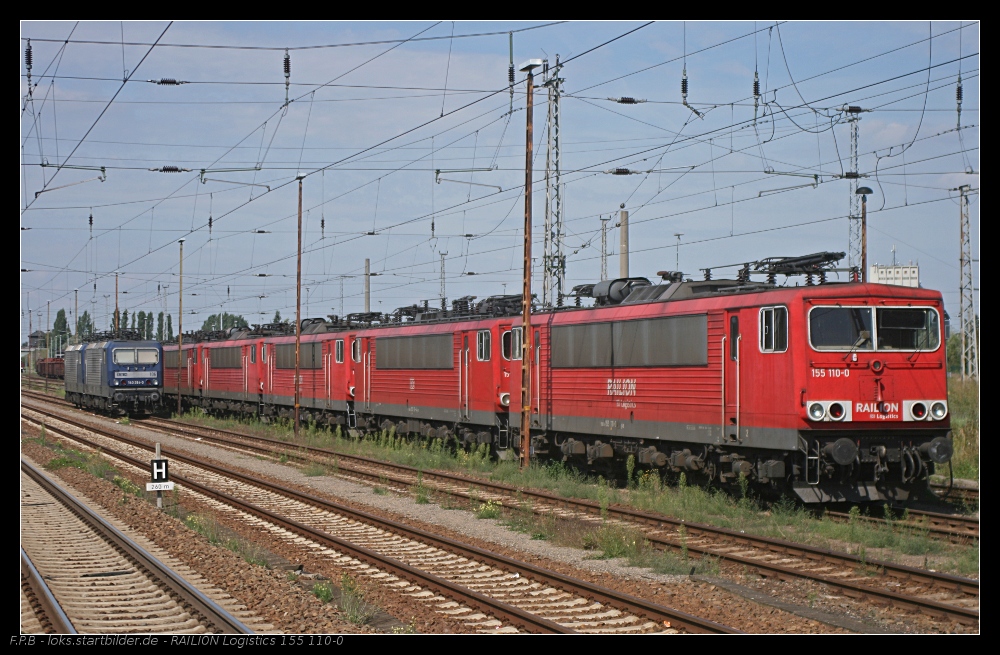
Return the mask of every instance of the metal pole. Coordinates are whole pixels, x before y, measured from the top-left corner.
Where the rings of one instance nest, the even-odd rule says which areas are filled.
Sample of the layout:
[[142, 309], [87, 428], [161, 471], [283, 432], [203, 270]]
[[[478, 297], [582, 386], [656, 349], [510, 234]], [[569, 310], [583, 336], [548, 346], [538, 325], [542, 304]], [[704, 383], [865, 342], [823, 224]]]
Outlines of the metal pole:
[[522, 68], [522, 72], [527, 69], [526, 145], [525, 184], [524, 250], [522, 304], [522, 364], [521, 387], [521, 425], [520, 464], [523, 469], [530, 464], [531, 383], [532, 345], [531, 320], [531, 284], [532, 208], [532, 157], [533, 135], [533, 66], [531, 62]]
[[301, 174], [298, 178], [298, 234], [297, 257], [296, 304], [296, 327], [294, 397], [294, 435], [297, 440], [299, 434], [300, 390], [300, 351], [301, 329], [301, 269], [302, 247], [302, 201], [303, 179]]
[[177, 415], [179, 419], [182, 413], [181, 396], [181, 368], [183, 353], [183, 332], [182, 328], [183, 306], [183, 244], [185, 239], [179, 239], [179, 250], [180, 254], [179, 267], [179, 307], [178, 330], [178, 365], [177, 388]]
[[79, 344], [79, 336], [80, 320], [78, 312], [78, 289], [74, 289], [74, 319], [76, 323], [75, 327], [74, 332], [76, 336], [74, 343]]
[[117, 337], [120, 330], [120, 317], [119, 312], [118, 293], [119, 289], [118, 276], [118, 272], [116, 272], [115, 285], [115, 296], [116, 302], [115, 306], [114, 323], [114, 332]]
[[[158, 460], [162, 458], [161, 451], [161, 446], [160, 442], [155, 442], [155, 459]], [[162, 510], [162, 491], [157, 491], [156, 502], [157, 500], [157, 509]]]
[[620, 278], [629, 278], [629, 243], [628, 220], [628, 211], [622, 208], [620, 212]]
[[[51, 358], [52, 354], [51, 349], [51, 336], [50, 307], [51, 301], [47, 301], [46, 342], [47, 356]], [[47, 394], [48, 388], [48, 377], [46, 374], [45, 379], [45, 391]]]
[[862, 282], [867, 282], [868, 273], [867, 264], [867, 243], [866, 220], [866, 195], [862, 195], [861, 202], [861, 259], [862, 273], [861, 278]]
[[[28, 368], [27, 375], [28, 373], [29, 383], [31, 380], [31, 373], [34, 369], [31, 368], [31, 307], [28, 307]], [[964, 381], [965, 377], [963, 374], [962, 378]]]
[[445, 257], [449, 254], [446, 252], [440, 252], [440, 306], [442, 312], [446, 311], [447, 304], [446, 291], [445, 268]]
[[603, 280], [607, 279], [607, 222], [611, 219], [602, 217], [601, 219], [601, 268], [600, 279]]
[[364, 309], [365, 313], [370, 313], [370, 258], [365, 258], [365, 271], [364, 294]]

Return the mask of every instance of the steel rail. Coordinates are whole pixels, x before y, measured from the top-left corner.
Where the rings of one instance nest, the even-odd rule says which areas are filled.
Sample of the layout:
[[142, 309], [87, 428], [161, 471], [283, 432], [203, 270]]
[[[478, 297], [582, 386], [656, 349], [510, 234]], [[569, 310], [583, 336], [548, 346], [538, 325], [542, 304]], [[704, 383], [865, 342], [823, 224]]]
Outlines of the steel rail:
[[[965, 595], [979, 596], [979, 582], [971, 579], [878, 560], [865, 560], [850, 554], [767, 537], [759, 537], [732, 530], [623, 507], [604, 507], [595, 502], [579, 499], [569, 499], [544, 492], [442, 472], [434, 472], [357, 455], [346, 454], [330, 449], [304, 445], [292, 445], [276, 439], [247, 435], [230, 431], [211, 428], [194, 428], [190, 425], [171, 420], [153, 419], [153, 426], [160, 422], [169, 424], [173, 430], [215, 442], [254, 448], [246, 443], [235, 444], [231, 441], [207, 433], [220, 432], [241, 439], [248, 439], [265, 442], [279, 449], [279, 454], [288, 454], [291, 449], [338, 459], [338, 467], [354, 474], [366, 476], [373, 480], [409, 485], [409, 481], [387, 476], [384, 469], [391, 468], [415, 476], [419, 474], [426, 480], [440, 479], [449, 483], [467, 487], [473, 486], [507, 495], [535, 499], [555, 506], [659, 528], [668, 527], [677, 529], [683, 526], [689, 537], [693, 535], [725, 538], [737, 543], [767, 550], [780, 555], [794, 555], [814, 562], [846, 565], [857, 568], [870, 567], [900, 580], [922, 582], [960, 591]], [[378, 475], [346, 467], [341, 463], [344, 458], [383, 469]], [[651, 541], [664, 547], [681, 548], [676, 542], [651, 536]], [[828, 577], [815, 577], [819, 582], [830, 583]], [[705, 554], [715, 556], [719, 555], [706, 548]], [[798, 577], [808, 577], [812, 575], [800, 573]], [[688, 551], [697, 552], [689, 546]]]
[[79, 634], [66, 614], [41, 574], [37, 570], [22, 546], [20, 553], [22, 582], [27, 584], [37, 600], [46, 620], [56, 634]]
[[[272, 483], [174, 451], [161, 448], [161, 454], [319, 508], [351, 517], [356, 520], [429, 543], [445, 550], [482, 561], [498, 568], [544, 580], [573, 593], [661, 622], [668, 621], [673, 626], [700, 633], [740, 633], [735, 629], [664, 606], [460, 542], [342, 505], [293, 489]], [[514, 625], [546, 632], [566, 632], [571, 631], [560, 625], [409, 566], [290, 519], [275, 515], [264, 509], [176, 474], [171, 474], [172, 478], [184, 485], [267, 520], [276, 522], [295, 532], [345, 550], [363, 561], [381, 568], [389, 568], [402, 577], [414, 580], [423, 580], [425, 584], [469, 600], [481, 610], [504, 618]], [[51, 430], [102, 451], [143, 470], [148, 463], [108, 449], [78, 435], [71, 434], [52, 426], [46, 426]], [[148, 443], [54, 415], [49, 416], [87, 430], [94, 431], [143, 449], [154, 449]]]
[[189, 606], [223, 634], [255, 634], [247, 626], [192, 585], [180, 575], [155, 558], [83, 503], [71, 495], [53, 480], [22, 458], [21, 470], [39, 484], [43, 489], [98, 532], [117, 549], [163, 584], [185, 604]]

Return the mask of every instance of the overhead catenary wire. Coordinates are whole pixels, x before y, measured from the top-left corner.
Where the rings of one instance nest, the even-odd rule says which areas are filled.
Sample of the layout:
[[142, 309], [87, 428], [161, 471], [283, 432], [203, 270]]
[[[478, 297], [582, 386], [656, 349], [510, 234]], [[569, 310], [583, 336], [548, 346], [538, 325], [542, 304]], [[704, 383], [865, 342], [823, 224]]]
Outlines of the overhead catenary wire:
[[[710, 159], [712, 160], [710, 161], [713, 161], [713, 163], [715, 158], [714, 157]], [[508, 120], [509, 122], [509, 117]], [[711, 138], [710, 136], [709, 138]], [[714, 163], [713, 164], [714, 166]]]

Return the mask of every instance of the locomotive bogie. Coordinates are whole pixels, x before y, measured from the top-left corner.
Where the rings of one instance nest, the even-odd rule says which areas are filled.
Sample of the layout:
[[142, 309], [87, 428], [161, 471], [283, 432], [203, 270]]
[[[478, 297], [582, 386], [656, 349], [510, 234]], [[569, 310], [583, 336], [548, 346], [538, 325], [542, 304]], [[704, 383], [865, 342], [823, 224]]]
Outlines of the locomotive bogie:
[[[665, 292], [640, 286], [642, 301], [587, 308], [569, 308], [535, 314], [527, 340], [532, 364], [529, 403], [532, 459], [561, 461], [592, 470], [622, 469], [631, 456], [635, 467], [722, 485], [750, 484], [769, 493], [793, 493], [806, 502], [903, 499], [924, 489], [928, 476], [951, 456], [940, 294], [926, 290], [857, 283], [791, 287], [760, 285], [748, 290], [729, 282], [696, 283], [671, 280]], [[415, 438], [438, 439], [472, 450], [486, 443], [500, 459], [517, 458], [521, 440], [521, 317], [471, 315], [454, 319], [340, 327], [311, 319], [299, 345], [299, 417], [302, 421], [356, 431], [381, 430]], [[179, 392], [185, 406], [269, 418], [295, 416], [295, 337], [244, 331], [226, 339], [186, 343], [179, 363], [176, 344], [166, 344], [165, 391], [175, 400]]]

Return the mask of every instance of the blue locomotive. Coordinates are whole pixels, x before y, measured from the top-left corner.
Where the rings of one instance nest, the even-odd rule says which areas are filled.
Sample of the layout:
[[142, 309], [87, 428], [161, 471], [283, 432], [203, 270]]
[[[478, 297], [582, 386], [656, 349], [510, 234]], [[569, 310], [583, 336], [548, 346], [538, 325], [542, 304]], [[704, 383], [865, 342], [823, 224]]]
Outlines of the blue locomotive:
[[162, 348], [159, 342], [142, 339], [123, 330], [116, 334], [95, 335], [88, 342], [67, 347], [65, 354], [65, 398], [79, 407], [91, 408], [118, 415], [139, 415], [156, 413], [162, 405], [163, 363]]

